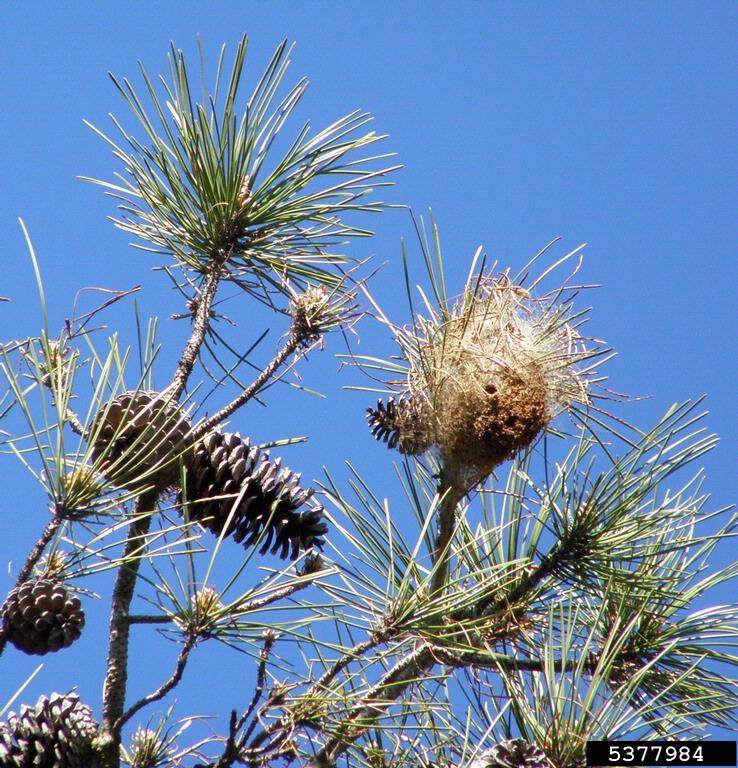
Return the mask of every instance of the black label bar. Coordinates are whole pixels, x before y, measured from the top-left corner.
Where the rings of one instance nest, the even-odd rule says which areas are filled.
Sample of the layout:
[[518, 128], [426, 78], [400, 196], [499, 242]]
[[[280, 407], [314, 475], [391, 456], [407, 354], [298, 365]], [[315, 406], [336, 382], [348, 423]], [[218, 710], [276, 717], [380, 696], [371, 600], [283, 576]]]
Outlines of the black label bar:
[[639, 767], [662, 766], [695, 766], [699, 768], [715, 768], [719, 766], [736, 766], [736, 741], [588, 741], [586, 750], [587, 766], [593, 767], [618, 766], [635, 766]]

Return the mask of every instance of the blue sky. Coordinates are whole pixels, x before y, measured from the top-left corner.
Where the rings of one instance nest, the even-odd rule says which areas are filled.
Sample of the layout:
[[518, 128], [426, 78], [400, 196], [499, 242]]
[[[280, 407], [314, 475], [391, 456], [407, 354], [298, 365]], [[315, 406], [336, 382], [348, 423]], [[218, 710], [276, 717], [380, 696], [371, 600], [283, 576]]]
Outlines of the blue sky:
[[[734, 189], [734, 31], [738, 10], [729, 2], [370, 3], [350, 2], [290, 2], [5, 4], [0, 11], [0, 95], [5, 117], [0, 126], [0, 262], [4, 268], [0, 294], [13, 300], [0, 306], [4, 340], [37, 333], [40, 323], [32, 273], [17, 218], [24, 217], [35, 244], [47, 285], [52, 322], [67, 316], [79, 286], [145, 287], [139, 299], [145, 315], [177, 311], [168, 285], [150, 271], [153, 258], [126, 246], [126, 237], [104, 220], [114, 209], [98, 190], [75, 179], [78, 174], [109, 178], [117, 168], [108, 148], [82, 124], [83, 117], [108, 130], [107, 114], [126, 111], [105, 72], [135, 77], [139, 58], [153, 74], [164, 70], [169, 40], [192, 52], [198, 32], [210, 52], [247, 32], [251, 39], [249, 59], [257, 72], [281, 38], [296, 41], [291, 77], [307, 76], [312, 83], [300, 114], [319, 127], [357, 107], [370, 111], [404, 166], [386, 199], [422, 211], [434, 208], [452, 280], [459, 289], [472, 254], [479, 243], [503, 267], [519, 268], [552, 237], [562, 236], [564, 249], [588, 243], [582, 280], [602, 285], [586, 298], [593, 306], [590, 334], [606, 340], [619, 354], [606, 367], [612, 389], [649, 399], [618, 407], [621, 414], [645, 428], [672, 403], [706, 393], [707, 424], [722, 440], [705, 462], [716, 509], [734, 501], [737, 433], [735, 418], [735, 221], [730, 192]], [[335, 338], [302, 369], [305, 385], [321, 389], [329, 397], [307, 402], [289, 392], [279, 408], [253, 410], [235, 427], [260, 439], [307, 433], [312, 443], [290, 449], [285, 460], [311, 478], [349, 458], [380, 484], [391, 457], [371, 440], [362, 423], [370, 397], [341, 391], [357, 377], [335, 375], [341, 344]], [[46, 512], [34, 486], [3, 456], [5, 489], [0, 505], [7, 526], [0, 542], [0, 591], [11, 583], [4, 563], [16, 565], [44, 523]], [[408, 320], [400, 278], [400, 237], [413, 241], [408, 213], [395, 209], [366, 222], [378, 235], [354, 245], [352, 255], [387, 263], [375, 285], [375, 293], [396, 322]], [[99, 646], [108, 610], [102, 600], [90, 620], [93, 630], [74, 659], [91, 659], [78, 680], [90, 700], [99, 688], [103, 664]], [[34, 691], [69, 688], [69, 657], [50, 658]], [[387, 338], [369, 321], [359, 328], [362, 353], [388, 352]], [[35, 662], [15, 657], [12, 675], [0, 674], [0, 704]], [[162, 336], [173, 361], [185, 327], [163, 319]], [[212, 699], [228, 695], [227, 683], [213, 683]], [[339, 425], [338, 433], [314, 428], [317, 421]], [[272, 349], [284, 329], [275, 323]], [[723, 547], [719, 558], [733, 558], [731, 548]]]

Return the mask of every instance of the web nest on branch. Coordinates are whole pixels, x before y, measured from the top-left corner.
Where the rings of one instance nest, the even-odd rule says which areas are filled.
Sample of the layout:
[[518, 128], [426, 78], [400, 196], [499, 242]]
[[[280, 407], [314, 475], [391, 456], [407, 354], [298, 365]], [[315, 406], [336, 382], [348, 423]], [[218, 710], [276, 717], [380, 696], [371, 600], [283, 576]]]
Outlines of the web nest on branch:
[[368, 417], [374, 436], [405, 453], [419, 455], [430, 449], [437, 449], [447, 477], [469, 488], [486, 478], [495, 467], [531, 445], [558, 414], [576, 404], [586, 405], [589, 401], [589, 374], [592, 368], [580, 365], [600, 351], [590, 349], [571, 319], [570, 301], [556, 302], [562, 291], [537, 299], [505, 274], [479, 277], [449, 311], [421, 319], [409, 329], [395, 329], [408, 370], [398, 401], [392, 398], [369, 409]]

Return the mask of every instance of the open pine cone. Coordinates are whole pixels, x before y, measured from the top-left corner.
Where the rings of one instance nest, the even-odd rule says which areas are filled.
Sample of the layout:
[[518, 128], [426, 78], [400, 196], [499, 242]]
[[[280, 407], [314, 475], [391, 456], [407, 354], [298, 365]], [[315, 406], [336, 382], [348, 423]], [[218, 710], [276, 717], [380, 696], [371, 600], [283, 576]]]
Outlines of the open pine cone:
[[53, 693], [48, 697], [42, 696], [34, 707], [22, 706], [18, 716], [11, 711], [7, 723], [0, 723], [0, 765], [4, 768], [95, 768], [98, 764], [92, 749], [92, 741], [97, 736], [98, 727], [89, 708], [80, 702], [77, 694], [66, 694]]
[[432, 434], [415, 399], [408, 397], [402, 397], [397, 400], [393, 397], [389, 397], [386, 403], [379, 398], [376, 408], [367, 408], [367, 418], [373, 437], [381, 442], [385, 442], [390, 449], [396, 448], [401, 453], [411, 455], [420, 455], [429, 449], [432, 444]]
[[490, 749], [484, 751], [472, 762], [470, 768], [551, 768], [551, 764], [542, 750], [522, 739], [511, 739], [499, 743]]
[[188, 471], [185, 493], [180, 493], [178, 505], [181, 510], [186, 499], [189, 519], [197, 521], [217, 536], [224, 532], [247, 548], [261, 541], [261, 554], [269, 550], [283, 558], [296, 558], [299, 552], [323, 545], [327, 527], [323, 519], [323, 510], [318, 505], [298, 512], [313, 496], [313, 490], [299, 487], [300, 475], [282, 467], [279, 459], [271, 461], [268, 455], [236, 434], [215, 432], [209, 435], [197, 444], [187, 458]]

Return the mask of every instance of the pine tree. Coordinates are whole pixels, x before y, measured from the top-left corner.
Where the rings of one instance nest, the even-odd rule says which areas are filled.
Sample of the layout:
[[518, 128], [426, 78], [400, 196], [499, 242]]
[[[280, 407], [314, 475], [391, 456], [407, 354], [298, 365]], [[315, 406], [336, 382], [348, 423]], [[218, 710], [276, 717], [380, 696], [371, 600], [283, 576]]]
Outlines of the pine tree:
[[[115, 182], [91, 180], [119, 202], [118, 227], [136, 240], [180, 294], [190, 331], [173, 372], [161, 372], [152, 319], [136, 354], [88, 323], [128, 300], [127, 292], [111, 292], [99, 306], [52, 332], [45, 314], [41, 334], [2, 345], [3, 413], [18, 412], [27, 423], [3, 444], [32, 471], [49, 499], [50, 520], [18, 571], [2, 609], [1, 664], [14, 653], [61, 653], [85, 631], [85, 581], [104, 569], [114, 573], [102, 704], [59, 693], [4, 713], [0, 728], [0, 766], [265, 766], [269, 765], [334, 766], [584, 766], [587, 739], [682, 739], [736, 724], [737, 607], [694, 608], [695, 599], [735, 576], [735, 567], [715, 568], [709, 559], [717, 543], [734, 533], [737, 518], [730, 514], [717, 533], [700, 525], [714, 515], [701, 488], [701, 474], [683, 475], [716, 441], [700, 430], [700, 401], [672, 406], [651, 429], [636, 428], [608, 415], [604, 371], [610, 349], [587, 335], [575, 275], [581, 248], [551, 259], [552, 242], [517, 274], [474, 253], [465, 285], [449, 293], [436, 223], [414, 218], [425, 286], [416, 296], [408, 266], [408, 312], [392, 320], [371, 293], [370, 273], [343, 253], [346, 243], [372, 233], [351, 221], [387, 207], [377, 196], [398, 166], [373, 146], [386, 137], [364, 130], [371, 116], [356, 111], [313, 134], [307, 126], [288, 134], [307, 81], [283, 90], [290, 48], [281, 44], [248, 95], [245, 37], [229, 65], [224, 48], [200, 99], [183, 52], [171, 47], [169, 76], [158, 84], [143, 71], [143, 92], [125, 80], [112, 79], [138, 124], [137, 134], [116, 119], [113, 137], [96, 128], [122, 166]], [[307, 358], [329, 333], [354, 330], [364, 304], [397, 344], [394, 357], [347, 355], [358, 371], [366, 371], [368, 433], [397, 454], [386, 453], [389, 487], [373, 487], [351, 464], [348, 484], [331, 475], [309, 483], [279, 455], [288, 440], [262, 445], [225, 423], [258, 400], [274, 404], [266, 389]], [[214, 639], [252, 652], [243, 661], [255, 665], [253, 692], [235, 690], [225, 730], [217, 740], [188, 740], [189, 721], [145, 720], [152, 704], [170, 704], [194, 655]], [[218, 298], [227, 289], [245, 306], [262, 305], [287, 327], [276, 355], [245, 384], [249, 355], [229, 342]], [[130, 695], [127, 679], [141, 670], [128, 651], [131, 633], [161, 628], [179, 643], [169, 674], [138, 700]], [[221, 585], [213, 575], [225, 553], [233, 567]], [[149, 615], [134, 612], [137, 589], [155, 608]], [[42, 269], [26, 232], [43, 302]], [[202, 405], [208, 381], [222, 406]], [[402, 497], [385, 503], [394, 476]]]

